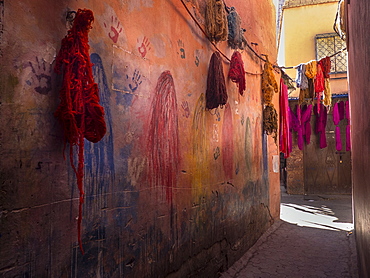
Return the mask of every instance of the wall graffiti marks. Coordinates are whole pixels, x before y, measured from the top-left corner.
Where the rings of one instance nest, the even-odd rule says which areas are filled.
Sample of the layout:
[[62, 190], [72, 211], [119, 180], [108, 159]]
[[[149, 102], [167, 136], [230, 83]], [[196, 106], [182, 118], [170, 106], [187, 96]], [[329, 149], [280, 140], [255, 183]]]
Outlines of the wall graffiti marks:
[[195, 64], [198, 68], [199, 64], [200, 61], [198, 56], [196, 56], [195, 59]]
[[213, 153], [214, 159], [215, 160], [217, 160], [221, 154], [220, 152], [220, 148], [218, 147], [217, 146], [214, 150], [214, 155]]
[[194, 52], [195, 61], [194, 61], [196, 66], [198, 67], [199, 66], [202, 55], [202, 51], [198, 49], [197, 48]]
[[148, 38], [145, 35], [141, 43], [141, 45], [140, 43], [138, 38], [138, 44], [139, 42], [140, 46], [139, 45], [138, 50], [142, 58], [146, 58], [145, 57], [147, 53], [151, 48], [150, 46], [150, 42]]
[[90, 183], [85, 183], [87, 187], [87, 194], [96, 194], [99, 192], [106, 193], [113, 182], [115, 173], [114, 158], [113, 132], [112, 123], [112, 117], [110, 107], [110, 97], [111, 95], [102, 61], [99, 55], [93, 52], [90, 57], [93, 64], [93, 71], [94, 81], [98, 84], [100, 100], [100, 104], [104, 107], [106, 124], [107, 124], [107, 132], [100, 142], [94, 144], [86, 140], [85, 141], [85, 177]]
[[[130, 90], [132, 93], [136, 91], [139, 86], [142, 82], [140, 79], [141, 79], [141, 75], [139, 71], [140, 70], [135, 69], [133, 74], [131, 78], [131, 83], [130, 81], [129, 86]], [[129, 79], [129, 77], [130, 76], [126, 75], [126, 78]]]
[[34, 90], [40, 94], [45, 95], [47, 95], [52, 89], [51, 74], [52, 76], [52, 66], [51, 64], [47, 64], [45, 60], [44, 59], [40, 60], [37, 56], [36, 58], [36, 62], [35, 63], [29, 62], [29, 66], [30, 66], [33, 74], [36, 79], [32, 81], [28, 80], [26, 84], [31, 85], [31, 84], [35, 85]]
[[233, 170], [234, 159], [233, 155], [234, 151], [234, 145], [233, 138], [234, 138], [232, 118], [232, 112], [229, 104], [225, 105], [224, 119], [222, 127], [222, 150], [223, 156], [222, 158], [225, 177], [230, 180], [233, 176], [234, 168]]
[[245, 117], [246, 116], [242, 115], [241, 120], [241, 125], [244, 125], [245, 121]]
[[207, 171], [207, 161], [206, 156], [207, 152], [206, 131], [206, 111], [205, 113], [206, 103], [205, 96], [202, 92], [196, 104], [192, 126], [193, 144], [193, 157], [194, 161], [193, 170], [193, 185], [196, 190], [200, 189], [202, 184], [203, 180], [207, 180], [207, 176], [209, 175], [209, 171]]
[[137, 157], [133, 157], [135, 158], [129, 158], [128, 161], [128, 171], [130, 178], [130, 179], [132, 186], [136, 186], [138, 183], [140, 176], [144, 169], [146, 164], [146, 159]]
[[181, 41], [183, 40], [178, 40], [178, 46], [180, 47], [179, 51], [180, 49], [180, 57], [183, 59], [185, 59], [185, 55], [184, 42]]
[[177, 181], [178, 167], [180, 158], [179, 153], [179, 138], [177, 106], [176, 93], [173, 78], [170, 71], [164, 71], [158, 79], [151, 107], [151, 117], [149, 125], [148, 146], [147, 152], [149, 172], [149, 183], [151, 187], [162, 187], [162, 195], [166, 196], [167, 201], [172, 202], [173, 188], [176, 187]]
[[189, 105], [187, 101], [183, 101], [181, 105], [181, 106], [183, 110], [183, 115], [184, 117], [189, 118], [190, 114], [190, 112]]
[[[117, 19], [118, 18], [113, 16], [111, 17], [110, 30], [108, 34], [109, 38], [114, 42], [112, 43], [117, 43], [119, 36], [123, 29], [120, 25], [120, 21]], [[104, 25], [107, 29], [108, 27], [107, 25], [104, 21]]]
[[133, 97], [135, 96], [148, 98], [147, 90], [148, 81], [146, 76], [149, 74], [150, 67], [148, 64], [146, 59], [143, 59], [138, 55], [128, 51], [116, 45], [113, 45], [112, 81], [111, 86], [116, 95], [116, 105], [123, 105], [118, 109], [124, 109], [132, 106], [133, 101], [137, 98]]
[[213, 124], [213, 131], [212, 136], [213, 134], [213, 140], [214, 142], [218, 142], [219, 140], [218, 126], [217, 124]]
[[246, 164], [247, 174], [249, 177], [251, 176], [253, 159], [252, 160], [253, 154], [253, 148], [252, 129], [251, 122], [249, 117], [248, 116], [246, 120], [245, 135], [245, 160]]
[[215, 114], [216, 118], [216, 121], [221, 121], [221, 115], [219, 109], [220, 108], [216, 108], [214, 116]]
[[[119, 91], [115, 89], [116, 93], [116, 104], [118, 105], [131, 106], [132, 102], [133, 96], [142, 83], [141, 76], [142, 78], [142, 76], [139, 70], [135, 69], [131, 76], [127, 74], [126, 75], [126, 80], [124, 84], [122, 89], [121, 87]], [[115, 76], [118, 73], [114, 73]]]

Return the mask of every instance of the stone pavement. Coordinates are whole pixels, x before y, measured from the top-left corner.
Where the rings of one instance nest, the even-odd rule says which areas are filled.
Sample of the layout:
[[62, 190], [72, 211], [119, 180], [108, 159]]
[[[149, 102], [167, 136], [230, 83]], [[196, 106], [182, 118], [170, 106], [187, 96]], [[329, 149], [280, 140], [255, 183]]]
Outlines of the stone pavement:
[[277, 278], [284, 277], [301, 278], [332, 277], [336, 278], [345, 277], [358, 277], [357, 266], [357, 259], [353, 229], [351, 196], [345, 195], [320, 195], [314, 196], [288, 195], [282, 192], [281, 205], [281, 219], [274, 223], [270, 228], [242, 258], [220, 276], [224, 278], [268, 278], [272, 277]]

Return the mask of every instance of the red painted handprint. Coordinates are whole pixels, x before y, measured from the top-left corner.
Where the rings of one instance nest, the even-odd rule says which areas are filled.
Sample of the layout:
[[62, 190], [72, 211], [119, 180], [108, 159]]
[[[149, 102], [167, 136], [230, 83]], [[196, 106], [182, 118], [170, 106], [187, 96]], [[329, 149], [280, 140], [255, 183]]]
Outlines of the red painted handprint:
[[181, 106], [183, 110], [183, 116], [187, 118], [189, 118], [190, 114], [190, 111], [189, 106], [187, 101], [183, 101], [181, 105]]
[[144, 58], [149, 50], [151, 49], [149, 40], [148, 38], [144, 36], [144, 38], [141, 44], [138, 48], [139, 53], [141, 54], [142, 58]]
[[[109, 38], [115, 43], [117, 43], [119, 35], [122, 31], [123, 30], [121, 26], [120, 28], [120, 23], [117, 18], [112, 16], [111, 21], [111, 25], [110, 30], [111, 30], [108, 34]], [[105, 22], [104, 25], [107, 29], [107, 26]]]

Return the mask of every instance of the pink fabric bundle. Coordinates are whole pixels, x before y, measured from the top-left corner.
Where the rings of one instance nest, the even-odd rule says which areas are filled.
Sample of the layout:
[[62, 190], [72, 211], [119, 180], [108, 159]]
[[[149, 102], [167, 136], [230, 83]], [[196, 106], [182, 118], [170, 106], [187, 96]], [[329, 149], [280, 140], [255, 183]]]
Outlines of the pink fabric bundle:
[[327, 111], [326, 107], [322, 104], [317, 104], [319, 105], [315, 105], [315, 109], [314, 110], [316, 117], [316, 134], [319, 134], [320, 139], [320, 143], [319, 144], [321, 149], [327, 147], [326, 136], [326, 131], [327, 115]]
[[287, 86], [284, 82], [283, 78], [281, 78], [280, 81], [280, 96], [279, 100], [280, 108], [280, 150], [283, 154], [284, 152], [284, 157], [287, 158], [289, 157], [291, 148], [289, 135], [290, 131], [289, 107], [288, 100], [288, 90]]
[[351, 151], [351, 143], [350, 126], [350, 116], [349, 101], [346, 101], [345, 106], [345, 111], [347, 120], [346, 133], [346, 151]]
[[341, 152], [342, 148], [342, 144], [340, 132], [340, 127], [338, 126], [341, 120], [347, 118], [346, 135], [346, 151], [350, 151], [351, 149], [350, 132], [350, 119], [349, 106], [349, 102], [340, 101], [340, 102], [335, 103], [334, 107], [333, 108], [333, 121], [336, 126], [335, 134], [336, 144], [336, 150]]
[[304, 141], [306, 141], [306, 145], [310, 143], [311, 130], [311, 126], [310, 122], [312, 110], [312, 105], [305, 106], [302, 113], [301, 106], [297, 104], [296, 109], [296, 116], [293, 111], [290, 110], [290, 117], [291, 129], [297, 132], [297, 143], [300, 150], [303, 150], [304, 145]]

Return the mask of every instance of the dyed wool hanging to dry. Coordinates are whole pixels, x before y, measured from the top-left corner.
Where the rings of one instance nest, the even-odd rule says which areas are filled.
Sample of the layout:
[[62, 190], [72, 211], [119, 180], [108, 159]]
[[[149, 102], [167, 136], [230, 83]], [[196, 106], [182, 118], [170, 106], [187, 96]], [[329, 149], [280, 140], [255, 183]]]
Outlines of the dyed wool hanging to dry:
[[244, 91], [246, 88], [245, 74], [244, 65], [241, 55], [238, 51], [235, 51], [232, 56], [231, 58], [230, 67], [229, 71], [228, 76], [234, 83], [237, 83], [239, 90], [240, 95], [243, 95]]
[[176, 93], [173, 79], [170, 71], [165, 71], [160, 76], [156, 85], [154, 98], [152, 104], [152, 114], [149, 129], [148, 146], [149, 180], [151, 187], [160, 187], [164, 189], [167, 201], [172, 202], [172, 197], [173, 189], [176, 185], [179, 161], [179, 140], [177, 106]]
[[275, 141], [275, 145], [277, 142], [278, 118], [277, 112], [272, 103], [273, 94], [278, 92], [278, 86], [273, 73], [273, 68], [266, 55], [266, 62], [264, 65], [264, 69], [262, 75], [262, 80], [261, 84], [263, 96], [265, 107], [263, 113], [263, 124], [264, 130], [268, 135], [272, 135]]
[[284, 80], [282, 77], [280, 80], [280, 96], [279, 100], [280, 110], [280, 142], [279, 140], [280, 146], [280, 151], [284, 154], [284, 158], [288, 158], [290, 155], [290, 150], [291, 148], [289, 138], [289, 132], [290, 128], [289, 121], [289, 113], [288, 92], [288, 88], [286, 84], [285, 85]]
[[206, 108], [209, 109], [217, 108], [219, 106], [223, 107], [227, 102], [228, 98], [227, 94], [225, 81], [222, 64], [222, 60], [219, 52], [213, 52], [210, 62], [207, 79], [206, 100]]
[[228, 24], [226, 14], [225, 6], [223, 0], [209, 0], [206, 7], [206, 14], [205, 18], [206, 22], [206, 31], [209, 39], [216, 42], [223, 41], [227, 40], [228, 34]]
[[[82, 253], [84, 253], [82, 245], [81, 234], [82, 210], [82, 205], [84, 201], [83, 174], [84, 170], [84, 138], [94, 143], [100, 141], [106, 133], [106, 126], [104, 118], [104, 109], [99, 103], [98, 87], [93, 78], [92, 71], [92, 66], [89, 54], [88, 36], [94, 17], [92, 11], [85, 9], [79, 9], [76, 14], [72, 28], [68, 32], [67, 36], [62, 41], [61, 48], [56, 58], [55, 72], [61, 73], [63, 69], [63, 84], [60, 93], [60, 103], [54, 115], [62, 124], [64, 131], [65, 142], [70, 143], [70, 162], [77, 178], [77, 183], [79, 190], [78, 242]], [[74, 146], [78, 147], [78, 164], [77, 169], [74, 163]]]
[[329, 106], [331, 105], [332, 96], [330, 86], [330, 78], [329, 74], [331, 69], [331, 62], [330, 57], [327, 56], [327, 57], [321, 59], [319, 62], [322, 68], [324, 79], [325, 88], [324, 91], [324, 99], [323, 101], [324, 105]]
[[275, 144], [277, 144], [277, 140], [278, 122], [278, 116], [273, 104], [272, 103], [267, 105], [266, 106], [263, 112], [263, 120], [264, 118], [263, 126], [265, 131], [267, 135], [272, 135], [273, 139], [274, 137]]
[[231, 7], [230, 10], [229, 14], [227, 15], [228, 25], [228, 45], [233, 49], [243, 49], [245, 48], [244, 43], [247, 43], [246, 42], [243, 36], [244, 31], [241, 27], [241, 19], [234, 7]]

